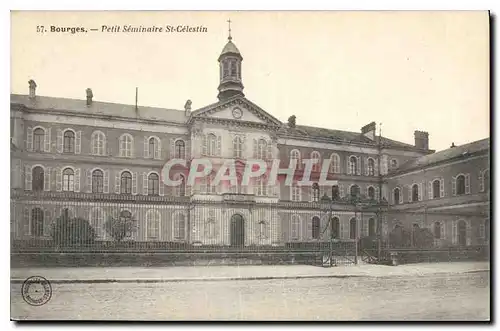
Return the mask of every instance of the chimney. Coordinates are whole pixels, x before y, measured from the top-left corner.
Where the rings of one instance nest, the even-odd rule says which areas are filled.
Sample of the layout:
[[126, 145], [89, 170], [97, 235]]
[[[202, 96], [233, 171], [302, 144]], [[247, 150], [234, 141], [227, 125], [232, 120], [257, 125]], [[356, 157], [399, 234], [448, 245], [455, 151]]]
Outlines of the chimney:
[[374, 122], [372, 122], [362, 127], [361, 130], [362, 135], [370, 139], [370, 140], [374, 140], [375, 138], [376, 127], [376, 123]]
[[30, 99], [34, 99], [36, 96], [36, 88], [37, 86], [35, 81], [31, 79], [28, 83], [29, 85], [29, 97]]
[[188, 99], [186, 102], [184, 107], [185, 111], [185, 116], [188, 117], [189, 117], [191, 113], [191, 109], [192, 101]]
[[414, 132], [415, 143], [415, 147], [416, 147], [420, 149], [428, 150], [429, 148], [429, 140], [428, 136], [429, 136], [428, 132], [420, 131], [419, 132], [418, 130]]
[[86, 91], [86, 102], [87, 106], [91, 106], [92, 102], [93, 94], [91, 89], [89, 88], [87, 88]]
[[450, 147], [451, 148], [455, 148], [456, 147], [453, 141]]

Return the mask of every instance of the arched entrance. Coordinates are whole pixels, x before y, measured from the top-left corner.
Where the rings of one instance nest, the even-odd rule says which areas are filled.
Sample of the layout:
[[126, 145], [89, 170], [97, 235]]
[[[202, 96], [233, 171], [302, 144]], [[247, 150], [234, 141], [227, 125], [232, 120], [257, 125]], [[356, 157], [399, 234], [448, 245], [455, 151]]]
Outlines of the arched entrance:
[[464, 220], [460, 220], [457, 227], [458, 229], [458, 244], [461, 246], [466, 246], [466, 242], [467, 230], [466, 223]]
[[234, 214], [231, 218], [230, 235], [230, 242], [231, 246], [244, 246], [245, 239], [244, 226], [244, 220], [242, 216], [238, 214]]

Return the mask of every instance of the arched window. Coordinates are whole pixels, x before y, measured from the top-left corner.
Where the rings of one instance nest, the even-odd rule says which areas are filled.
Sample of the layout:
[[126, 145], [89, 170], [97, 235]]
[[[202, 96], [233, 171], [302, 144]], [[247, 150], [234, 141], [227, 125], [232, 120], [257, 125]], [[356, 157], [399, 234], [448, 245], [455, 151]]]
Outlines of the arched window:
[[131, 173], [127, 171], [123, 171], [121, 174], [120, 179], [120, 193], [123, 194], [131, 194], [132, 192], [132, 177]]
[[148, 195], [158, 195], [159, 193], [159, 178], [158, 174], [154, 173], [150, 173], [148, 177]]
[[186, 195], [186, 184], [184, 176], [180, 175], [177, 175], [175, 179], [176, 180], [181, 180], [181, 183], [177, 186], [174, 187], [174, 194], [177, 196], [181, 197]]
[[434, 238], [437, 239], [441, 239], [441, 228], [442, 226], [440, 222], [436, 222], [435, 221], [433, 230], [434, 232]]
[[315, 151], [314, 150], [311, 154], [311, 158], [313, 163], [312, 171], [317, 172], [319, 172], [321, 168], [321, 157], [319, 152]]
[[95, 155], [101, 156], [105, 155], [105, 134], [99, 131], [95, 131], [92, 135], [91, 140], [92, 150], [92, 154]]
[[375, 190], [371, 185], [368, 189], [368, 198], [371, 200], [375, 200]]
[[[129, 223], [132, 219], [132, 213], [128, 210], [122, 210], [120, 213], [119, 218], [121, 222], [125, 224]], [[133, 232], [129, 230], [127, 231], [126, 232], [126, 237], [131, 237], [132, 233]]]
[[466, 246], [467, 244], [467, 225], [465, 221], [463, 220], [459, 220], [457, 226], [457, 241], [460, 246]]
[[267, 158], [267, 143], [264, 139], [260, 139], [258, 140], [257, 153], [257, 158], [260, 160], [266, 160]]
[[338, 217], [332, 217], [331, 220], [332, 224], [331, 233], [331, 237], [337, 239], [341, 238], [340, 237], [340, 221]]
[[357, 164], [357, 158], [353, 156], [352, 155], [349, 159], [349, 166], [350, 174], [355, 175], [356, 175], [358, 171]]
[[441, 197], [440, 196], [440, 180], [437, 179], [433, 181], [432, 186], [432, 195], [434, 199]]
[[300, 187], [295, 183], [294, 183], [291, 188], [291, 201], [300, 201], [302, 200], [301, 193], [301, 187]]
[[235, 136], [233, 140], [233, 157], [238, 158], [242, 158], [242, 138], [239, 136]]
[[301, 163], [300, 152], [297, 150], [295, 149], [290, 152], [290, 160], [294, 160], [295, 159], [297, 163], [297, 167], [295, 168], [300, 169], [301, 167]]
[[338, 185], [333, 185], [332, 188], [332, 199], [334, 200], [338, 200], [340, 196], [340, 192], [339, 187]]
[[368, 170], [368, 176], [374, 176], [375, 174], [375, 163], [374, 159], [370, 158], [369, 157], [367, 166]]
[[419, 194], [418, 185], [416, 184], [415, 183], [412, 187], [412, 201], [415, 202], [419, 200]]
[[320, 237], [320, 219], [318, 216], [314, 216], [312, 219], [312, 238], [315, 239], [319, 239]]
[[350, 188], [350, 195], [353, 199], [354, 198], [358, 197], [360, 193], [360, 189], [358, 185], [352, 185]]
[[133, 139], [131, 135], [127, 134], [124, 134], [120, 137], [119, 142], [119, 148], [120, 156], [123, 157], [130, 157], [132, 156], [133, 144]]
[[393, 192], [394, 204], [399, 204], [400, 202], [400, 190], [399, 188], [395, 188]]
[[236, 77], [237, 75], [237, 71], [236, 60], [231, 60], [230, 63], [230, 67], [231, 75], [232, 77]]
[[35, 191], [43, 191], [44, 189], [44, 169], [40, 166], [35, 166], [32, 170], [32, 190]]
[[338, 154], [334, 153], [332, 153], [330, 157], [331, 161], [330, 168], [331, 166], [331, 172], [334, 173], [340, 173], [340, 157]]
[[217, 154], [217, 136], [214, 134], [211, 133], [207, 135], [207, 155], [210, 156], [216, 156]]
[[376, 234], [376, 220], [374, 218], [370, 218], [368, 221], [368, 236], [375, 236]]
[[37, 151], [38, 152], [44, 151], [45, 135], [45, 130], [41, 128], [38, 128], [33, 131], [33, 151]]
[[456, 193], [457, 195], [461, 195], [465, 194], [465, 176], [463, 175], [459, 175], [456, 179]]
[[75, 136], [74, 132], [70, 130], [66, 130], [64, 133], [63, 138], [63, 152], [66, 153], [74, 153], [75, 151]]
[[92, 172], [92, 192], [95, 193], [103, 193], [103, 171], [98, 169], [97, 169]]
[[40, 208], [34, 208], [33, 210], [32, 208], [31, 223], [31, 235], [34, 236], [39, 237], [43, 236], [44, 222], [44, 217], [43, 210]]
[[185, 223], [185, 215], [181, 213], [178, 213], [174, 219], [174, 235], [175, 239], [185, 239], [186, 234]]
[[354, 218], [353, 217], [350, 221], [350, 229], [349, 236], [350, 234], [350, 239], [357, 239], [357, 220]]
[[223, 70], [223, 78], [224, 78], [228, 76], [229, 76], [229, 61], [226, 60], [222, 62]]
[[151, 137], [148, 141], [148, 149], [149, 155], [148, 153], [148, 158], [158, 158], [158, 143], [155, 137]]
[[392, 159], [391, 162], [391, 169], [396, 169], [398, 166], [398, 161], [396, 159]]
[[63, 170], [62, 178], [63, 180], [63, 185], [62, 190], [65, 191], [70, 191], [70, 192], [74, 191], [74, 173], [73, 169], [69, 168], [67, 168]]
[[175, 143], [175, 158], [178, 159], [185, 159], [185, 142], [182, 140], [177, 140]]
[[301, 220], [299, 215], [294, 214], [294, 215], [291, 216], [291, 229], [290, 233], [291, 239], [299, 239], [300, 233], [300, 226]]
[[258, 238], [261, 239], [266, 239], [268, 236], [267, 231], [268, 233], [268, 228], [267, 223], [263, 220], [262, 220], [258, 222]]
[[320, 189], [318, 184], [316, 183], [314, 183], [312, 187], [312, 201], [314, 202], [318, 202], [320, 198]]
[[159, 235], [160, 217], [160, 215], [158, 211], [154, 210], [148, 210], [147, 215], [146, 213], [147, 234], [147, 238], [150, 239], [158, 239]]

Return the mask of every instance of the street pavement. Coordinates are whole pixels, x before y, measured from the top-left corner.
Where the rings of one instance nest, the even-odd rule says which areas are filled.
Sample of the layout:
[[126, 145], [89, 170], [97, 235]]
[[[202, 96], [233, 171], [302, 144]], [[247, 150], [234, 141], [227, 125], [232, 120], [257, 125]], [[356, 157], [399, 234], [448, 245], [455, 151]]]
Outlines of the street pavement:
[[397, 275], [389, 277], [367, 277], [292, 279], [271, 279], [228, 281], [191, 281], [144, 283], [102, 283], [52, 284], [52, 298], [43, 306], [31, 306], [24, 301], [21, 294], [21, 284], [11, 282], [11, 315], [12, 319], [45, 320], [154, 320], [158, 321], [193, 320], [225, 321], [230, 320], [269, 320], [289, 321], [298, 320], [321, 321], [329, 320], [354, 321], [380, 320], [395, 321], [489, 320], [490, 298], [489, 271], [468, 273], [436, 273]]
[[396, 277], [421, 276], [437, 274], [454, 274], [489, 270], [489, 262], [483, 261], [481, 262], [462, 262], [428, 263], [411, 264], [395, 266], [374, 265], [368, 264], [363, 265], [341, 266], [328, 268], [317, 266], [298, 265], [270, 266], [266, 265], [256, 266], [212, 266], [168, 267], [159, 268], [149, 267], [90, 267], [68, 268], [11, 268], [11, 283], [21, 283], [30, 276], [43, 276], [52, 283], [66, 283], [91, 282], [95, 283], [116, 282], [128, 283], [151, 282], [197, 281], [269, 279], [327, 278], [334, 277]]

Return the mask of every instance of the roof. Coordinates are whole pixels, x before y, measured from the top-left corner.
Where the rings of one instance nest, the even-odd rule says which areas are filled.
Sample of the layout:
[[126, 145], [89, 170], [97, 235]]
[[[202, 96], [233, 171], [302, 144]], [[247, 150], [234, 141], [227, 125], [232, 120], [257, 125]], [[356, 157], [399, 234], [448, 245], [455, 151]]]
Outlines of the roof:
[[454, 147], [438, 152], [413, 159], [401, 165], [393, 174], [398, 173], [406, 172], [412, 170], [422, 168], [428, 166], [453, 160], [458, 158], [467, 157], [490, 149], [490, 139], [488, 138], [487, 138], [459, 146]]
[[234, 43], [230, 40], [229, 40], [224, 47], [222, 51], [220, 56], [224, 55], [225, 54], [236, 54], [240, 56], [241, 58], [241, 54], [240, 52]]
[[383, 147], [390, 148], [403, 148], [421, 151], [421, 150], [412, 145], [390, 139], [383, 137], [376, 136], [374, 141], [359, 132], [345, 131], [314, 127], [310, 126], [296, 125], [293, 129], [288, 126], [284, 126], [279, 130], [282, 133], [300, 138], [322, 138], [341, 142], [360, 143], [365, 144], [378, 145], [380, 139], [382, 139]]
[[186, 123], [188, 118], [185, 115], [184, 110], [167, 109], [163, 108], [139, 106], [136, 112], [135, 105], [131, 105], [94, 101], [93, 101], [90, 107], [86, 105], [86, 100], [38, 96], [34, 99], [30, 99], [28, 95], [11, 94], [11, 103], [15, 103], [22, 104], [31, 109], [36, 109], [50, 111], [61, 111], [78, 114], [90, 114], [120, 117], [135, 119], [140, 119], [162, 121], [178, 123]]

